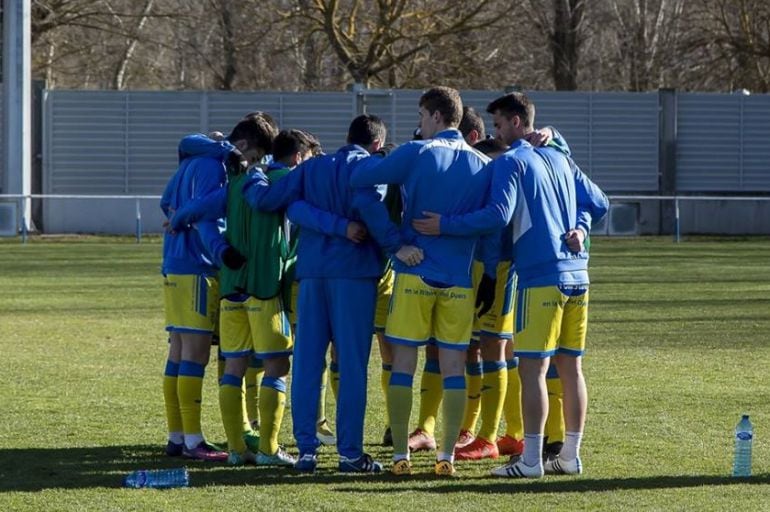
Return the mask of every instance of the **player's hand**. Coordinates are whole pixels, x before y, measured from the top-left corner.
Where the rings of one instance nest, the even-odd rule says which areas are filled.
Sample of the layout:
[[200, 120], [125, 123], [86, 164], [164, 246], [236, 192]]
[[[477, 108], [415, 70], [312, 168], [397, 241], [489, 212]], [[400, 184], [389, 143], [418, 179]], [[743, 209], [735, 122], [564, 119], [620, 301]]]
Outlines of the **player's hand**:
[[495, 298], [496, 280], [484, 273], [478, 287], [476, 295], [475, 307], [478, 311], [476, 315], [480, 318], [491, 309]]
[[576, 253], [583, 252], [585, 249], [584, 243], [586, 234], [582, 229], [573, 229], [564, 234], [564, 240], [568, 248], [571, 252]]
[[218, 131], [213, 131], [209, 133], [208, 137], [213, 140], [216, 141], [223, 141], [225, 140], [225, 136], [222, 132]]
[[172, 226], [172, 221], [175, 214], [175, 210], [171, 209], [169, 209], [169, 215], [167, 219], [163, 221], [162, 226], [162, 227], [166, 232], [170, 234], [174, 234], [176, 233]]
[[421, 219], [412, 219], [412, 227], [419, 233], [425, 235], [440, 235], [441, 214], [427, 211], [422, 212], [425, 218]]
[[552, 141], [553, 137], [553, 133], [551, 129], [546, 127], [538, 130], [535, 130], [524, 136], [525, 140], [535, 147], [541, 147], [546, 145]]
[[237, 149], [233, 149], [229, 154], [225, 162], [225, 166], [228, 173], [233, 175], [237, 175], [246, 172], [249, 166], [248, 162], [241, 152]]
[[402, 262], [408, 266], [414, 266], [420, 264], [424, 258], [423, 250], [415, 246], [408, 245], [404, 245], [396, 252], [395, 256]]
[[243, 255], [238, 252], [235, 248], [229, 246], [222, 252], [222, 260], [225, 266], [233, 270], [237, 270], [243, 267], [247, 260]]
[[362, 223], [355, 221], [349, 221], [346, 230], [346, 237], [354, 243], [358, 244], [362, 242], [367, 238], [368, 232], [366, 228]]

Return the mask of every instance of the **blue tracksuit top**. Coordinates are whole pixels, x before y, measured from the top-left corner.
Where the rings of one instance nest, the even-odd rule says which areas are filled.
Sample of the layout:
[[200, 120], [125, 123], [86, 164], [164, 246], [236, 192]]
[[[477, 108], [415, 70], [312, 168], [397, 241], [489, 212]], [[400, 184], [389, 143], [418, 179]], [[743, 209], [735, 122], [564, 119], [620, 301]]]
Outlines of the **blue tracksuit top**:
[[468, 146], [458, 130], [448, 129], [436, 134], [433, 139], [409, 142], [399, 147], [377, 165], [370, 168], [354, 171], [351, 180], [353, 186], [364, 186], [382, 183], [400, 185], [404, 208], [401, 232], [403, 240], [424, 250], [424, 260], [412, 268], [393, 258], [394, 268], [397, 272], [412, 274], [450, 285], [465, 287], [471, 287], [470, 269], [478, 234], [471, 234], [463, 236], [427, 236], [418, 234], [411, 226], [412, 219], [422, 217], [422, 212], [429, 211], [447, 215], [457, 215], [478, 210], [484, 203], [490, 184], [491, 173], [482, 171], [490, 158]]
[[[365, 149], [356, 145], [348, 145], [341, 148], [333, 155], [322, 155], [305, 161], [277, 182], [270, 184], [264, 174], [257, 170], [243, 188], [243, 193], [247, 201], [253, 208], [265, 211], [274, 211], [286, 208], [296, 201], [301, 201], [319, 210], [323, 210], [340, 218], [363, 221], [368, 211], [374, 208], [384, 208], [375, 187], [350, 187], [350, 175], [357, 166], [370, 166], [373, 160]], [[381, 248], [370, 238], [357, 245], [345, 237], [346, 221], [335, 227], [319, 230], [300, 226], [296, 268], [297, 279], [310, 278], [379, 278], [382, 272], [383, 261]], [[397, 231], [393, 230], [389, 235], [392, 246], [400, 246]], [[288, 217], [303, 214], [299, 208], [291, 208]], [[388, 235], [373, 234], [377, 240], [385, 240]], [[333, 230], [337, 235], [324, 234]]]
[[[178, 148], [180, 161], [178, 169], [169, 181], [162, 195], [160, 206], [167, 218], [195, 199], [203, 197], [221, 188], [225, 182], [225, 168], [223, 163], [229, 153], [233, 150], [233, 146], [226, 142], [216, 142], [201, 134], [186, 136], [181, 140]], [[164, 233], [162, 274], [190, 274], [215, 275], [221, 263], [221, 254], [227, 246], [215, 221], [204, 221], [193, 225], [194, 229], [188, 229], [172, 234]]]
[[497, 228], [504, 212], [512, 209], [513, 242], [512, 257], [518, 275], [520, 288], [556, 285], [588, 285], [588, 253], [584, 251], [579, 253], [571, 253], [564, 242], [564, 234], [571, 229], [580, 228], [589, 233], [592, 220], [601, 218], [607, 212], [608, 200], [604, 194], [577, 166], [570, 158], [554, 148], [533, 148], [528, 144], [519, 140], [503, 155], [490, 164], [496, 185], [492, 187], [490, 199], [485, 208], [464, 216], [442, 218], [441, 231], [462, 233], [479, 232]]

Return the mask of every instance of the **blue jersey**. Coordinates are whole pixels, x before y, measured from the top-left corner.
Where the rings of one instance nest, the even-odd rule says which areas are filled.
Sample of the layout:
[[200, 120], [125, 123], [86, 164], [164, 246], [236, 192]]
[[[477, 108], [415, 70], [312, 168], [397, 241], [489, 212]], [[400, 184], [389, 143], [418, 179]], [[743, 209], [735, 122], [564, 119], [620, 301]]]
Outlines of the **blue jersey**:
[[404, 209], [401, 230], [402, 239], [421, 248], [424, 252], [424, 260], [411, 268], [394, 258], [394, 268], [397, 272], [414, 274], [427, 279], [454, 286], [471, 287], [470, 269], [478, 234], [463, 236], [422, 236], [411, 227], [411, 220], [423, 217], [422, 212], [429, 211], [445, 215], [461, 214], [479, 209], [483, 204], [490, 185], [490, 174], [482, 171], [490, 158], [469, 147], [458, 130], [450, 129], [438, 133], [432, 140], [412, 141], [401, 146], [375, 166], [354, 171], [351, 181], [353, 186], [365, 186], [383, 183], [400, 185]]
[[[372, 238], [356, 245], [344, 236], [348, 219], [366, 222], [376, 239], [389, 247], [400, 247], [400, 238], [396, 229], [382, 235], [377, 232], [378, 224], [386, 228], [384, 223], [371, 222], [368, 217], [374, 210], [388, 217], [375, 187], [352, 188], [350, 184], [350, 175], [356, 167], [371, 165], [372, 159], [367, 151], [355, 144], [341, 147], [335, 154], [318, 156], [304, 162], [282, 179], [270, 185], [263, 173], [257, 171], [244, 186], [243, 192], [246, 199], [252, 207], [266, 211], [275, 211], [289, 207], [288, 216], [300, 225], [296, 270], [297, 279], [310, 278], [379, 278], [382, 272], [382, 251]], [[328, 226], [313, 225], [312, 216], [303, 221], [301, 217], [310, 211], [308, 207], [330, 213]], [[316, 218], [315, 223], [324, 221]]]
[[[233, 148], [228, 142], [216, 142], [201, 134], [184, 137], [178, 147], [180, 161], [178, 169], [169, 181], [163, 193], [160, 205], [167, 218], [173, 217], [175, 212], [194, 200], [205, 196], [220, 189], [225, 182], [225, 172], [224, 161]], [[221, 254], [226, 246], [221, 234], [217, 221], [203, 221], [194, 225], [192, 229], [186, 229], [173, 234], [164, 233], [162, 274], [190, 274], [215, 275], [221, 263]]]

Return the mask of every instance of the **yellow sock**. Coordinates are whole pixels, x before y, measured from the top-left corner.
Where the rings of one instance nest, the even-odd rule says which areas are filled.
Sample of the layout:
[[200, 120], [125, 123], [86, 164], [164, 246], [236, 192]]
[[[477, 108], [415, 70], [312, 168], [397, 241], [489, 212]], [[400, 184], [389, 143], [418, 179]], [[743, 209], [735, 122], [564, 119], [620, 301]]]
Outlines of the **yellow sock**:
[[470, 362], [466, 364], [466, 372], [465, 377], [467, 396], [464, 409], [464, 416], [462, 421], [461, 430], [474, 432], [481, 408], [482, 372], [482, 364], [479, 362]]
[[243, 439], [243, 399], [242, 378], [229, 374], [224, 374], [220, 380], [219, 393], [219, 399], [221, 416], [228, 443], [228, 450], [242, 453], [247, 449]]
[[180, 364], [179, 373], [177, 380], [177, 390], [180, 414], [185, 435], [201, 435], [201, 418], [202, 386], [205, 369], [204, 365], [189, 361], [182, 360]]
[[[439, 361], [432, 359], [426, 359], [421, 381], [419, 418], [417, 426], [430, 435], [434, 437], [436, 418], [443, 395], [443, 389], [440, 371]], [[464, 412], [464, 406], [459, 409]]]
[[163, 379], [163, 390], [168, 432], [179, 434], [183, 433], [183, 426], [180, 412], [177, 388], [178, 374], [180, 365], [171, 361], [167, 361]]
[[412, 404], [412, 394], [413, 376], [408, 374], [393, 372], [391, 375], [388, 391], [388, 400], [389, 408], [388, 415], [391, 420], [391, 429], [393, 441], [393, 454], [408, 457], [409, 451], [408, 446], [409, 426]]
[[483, 384], [481, 390], [481, 408], [482, 424], [477, 436], [493, 443], [497, 441], [497, 433], [503, 409], [507, 385], [508, 375], [506, 368], [506, 363], [502, 361], [489, 361], [483, 363]]
[[320, 422], [326, 419], [325, 409], [326, 397], [327, 388], [328, 388], [329, 371], [328, 367], [325, 367], [321, 377], [321, 385], [319, 397], [319, 402], [318, 411], [317, 422]]
[[337, 400], [339, 387], [339, 370], [337, 362], [332, 362], [329, 366], [329, 378], [330, 384], [335, 401]]
[[439, 451], [450, 456], [454, 453], [454, 448], [460, 429], [463, 416], [464, 405], [466, 400], [465, 376], [451, 376], [443, 379], [443, 394], [442, 417], [443, 425], [442, 438], [439, 447]]
[[521, 402], [521, 383], [518, 371], [518, 357], [507, 361], [507, 388], [504, 401], [504, 413], [506, 424], [506, 435], [518, 440], [523, 440], [524, 435]]
[[563, 391], [562, 384], [557, 372], [555, 364], [551, 363], [546, 375], [546, 383], [548, 395], [549, 411], [546, 420], [544, 431], [544, 436], [549, 444], [556, 442], [564, 442], [565, 436], [565, 427], [563, 409]]
[[389, 395], [388, 391], [391, 373], [392, 373], [392, 365], [383, 363], [382, 366], [381, 377], [380, 381], [384, 397], [386, 410], [385, 427], [386, 428], [390, 427], [389, 408]]
[[254, 422], [259, 425], [259, 411], [258, 407], [259, 393], [259, 387], [264, 371], [262, 360], [252, 357], [245, 376], [245, 396], [246, 412], [249, 423]]
[[278, 450], [278, 437], [285, 408], [286, 386], [285, 380], [278, 378], [265, 376], [262, 380], [260, 393], [261, 397], [259, 405], [261, 419], [259, 448], [261, 452], [267, 455], [274, 455]]

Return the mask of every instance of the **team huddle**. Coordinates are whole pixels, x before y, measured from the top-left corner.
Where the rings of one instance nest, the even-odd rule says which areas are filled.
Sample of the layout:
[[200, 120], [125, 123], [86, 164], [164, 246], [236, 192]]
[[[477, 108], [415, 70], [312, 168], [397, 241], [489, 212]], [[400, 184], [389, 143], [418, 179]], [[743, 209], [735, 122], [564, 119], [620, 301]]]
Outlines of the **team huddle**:
[[[589, 288], [587, 240], [592, 222], [606, 214], [608, 199], [572, 161], [568, 144], [554, 128], [534, 129], [535, 105], [522, 93], [508, 93], [486, 106], [494, 121], [495, 138], [486, 138], [483, 120], [472, 108], [464, 108], [457, 90], [435, 86], [419, 99], [419, 128], [413, 140], [397, 147], [386, 144], [386, 125], [375, 115], [360, 115], [350, 123], [346, 145], [332, 154], [323, 154], [318, 139], [301, 130], [280, 130], [269, 113], [251, 112], [225, 137], [218, 133], [186, 136], [179, 144], [179, 166], [162, 195], [161, 206], [166, 216], [162, 267], [169, 349], [163, 383], [168, 431], [167, 455], [239, 465], [289, 466], [300, 472], [314, 472], [320, 444], [336, 444], [341, 472], [380, 473], [384, 466], [363, 451], [368, 369], [373, 333], [377, 336], [382, 360], [381, 381], [387, 412], [382, 443], [393, 448], [391, 474], [411, 475], [411, 452], [436, 450], [435, 474], [455, 476], [457, 461], [511, 456], [510, 462], [491, 470], [495, 476], [518, 478], [583, 473], [580, 452], [588, 398], [581, 366], [586, 337]], [[228, 447], [225, 451], [207, 442], [200, 427], [202, 383], [213, 340], [219, 335], [219, 404]], [[290, 371], [292, 424], [298, 455], [289, 454], [279, 443]], [[417, 429], [409, 428], [419, 347], [426, 347]], [[328, 381], [337, 401], [336, 437], [325, 417], [324, 392]], [[435, 424], [440, 411], [442, 429], [437, 443]], [[498, 437], [501, 420], [505, 420], [505, 434]]]

